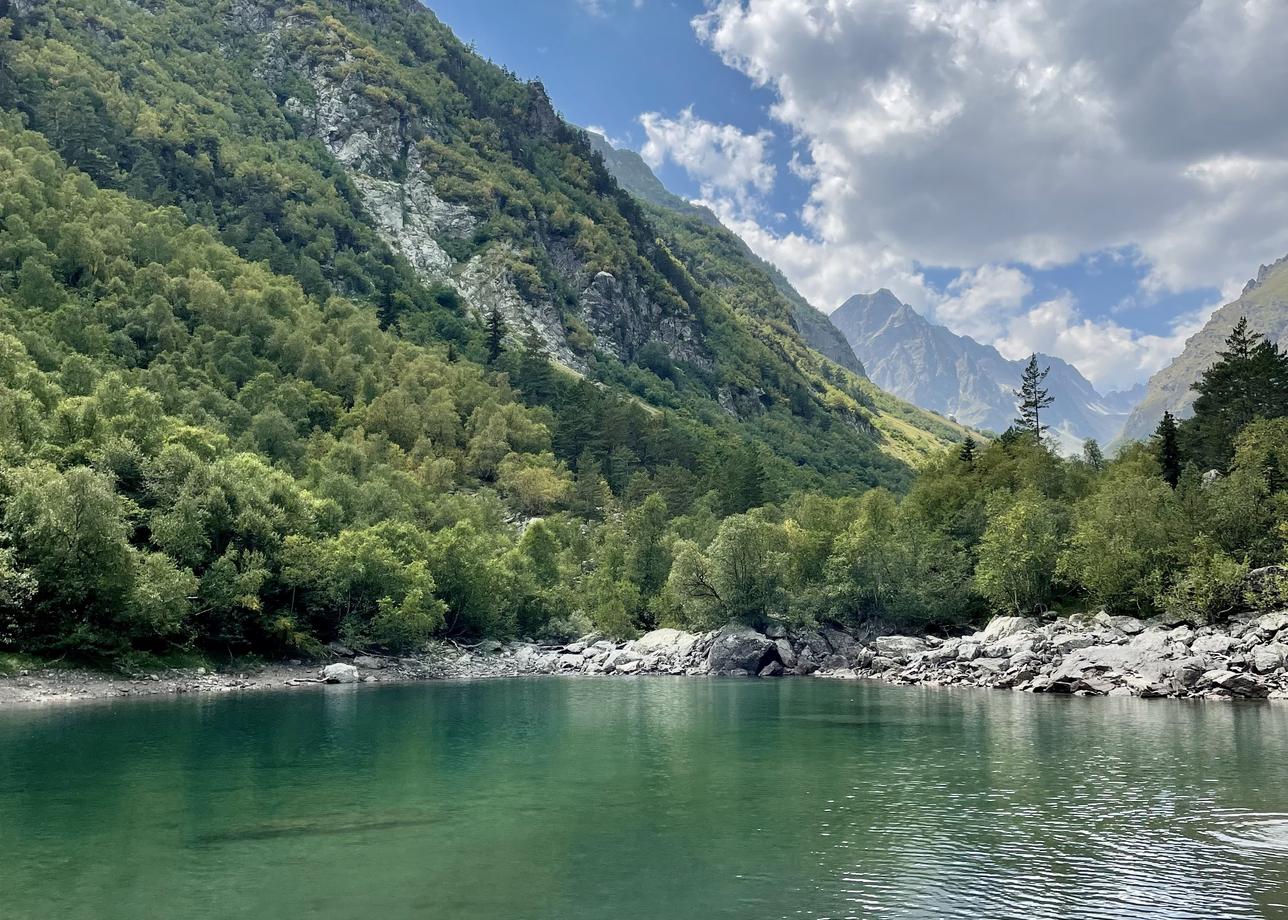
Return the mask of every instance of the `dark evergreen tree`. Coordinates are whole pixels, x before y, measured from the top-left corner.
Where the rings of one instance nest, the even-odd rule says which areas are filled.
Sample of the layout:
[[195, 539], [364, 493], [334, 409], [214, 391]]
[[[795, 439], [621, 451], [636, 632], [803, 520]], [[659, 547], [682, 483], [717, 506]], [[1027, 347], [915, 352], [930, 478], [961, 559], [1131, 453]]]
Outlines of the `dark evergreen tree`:
[[960, 461], [969, 467], [973, 468], [976, 455], [976, 443], [973, 437], [968, 436], [961, 446], [958, 456]]
[[725, 513], [730, 514], [740, 514], [766, 503], [768, 487], [764, 464], [758, 452], [752, 444], [744, 444], [734, 450], [723, 465], [723, 469], [717, 472], [725, 498]]
[[1273, 419], [1288, 415], [1288, 356], [1258, 333], [1251, 331], [1245, 318], [1240, 318], [1226, 341], [1226, 348], [1194, 387], [1198, 395], [1194, 404], [1194, 416], [1181, 424], [1179, 443], [1182, 457], [1197, 464], [1204, 469], [1227, 469], [1232, 458], [1234, 439], [1242, 428], [1257, 418]]
[[1178, 428], [1175, 417], [1166, 410], [1154, 434], [1156, 456], [1160, 464], [1164, 478], [1172, 488], [1176, 488], [1180, 480], [1182, 469], [1181, 456], [1178, 439]]
[[486, 327], [487, 335], [486, 339], [488, 364], [494, 364], [498, 360], [504, 349], [505, 323], [498, 307], [494, 306], [488, 315]]
[[1051, 405], [1055, 400], [1042, 385], [1051, 368], [1040, 369], [1035, 353], [1030, 358], [1022, 374], [1021, 388], [1013, 393], [1019, 401], [1017, 407], [1020, 415], [1015, 419], [1015, 426], [1040, 440], [1043, 432], [1048, 428], [1041, 423], [1041, 411]]

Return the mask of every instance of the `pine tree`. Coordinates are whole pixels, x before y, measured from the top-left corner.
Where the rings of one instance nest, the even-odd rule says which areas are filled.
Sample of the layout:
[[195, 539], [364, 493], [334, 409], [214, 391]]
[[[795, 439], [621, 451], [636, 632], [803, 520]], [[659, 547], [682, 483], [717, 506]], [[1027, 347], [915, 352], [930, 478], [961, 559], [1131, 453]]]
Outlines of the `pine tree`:
[[976, 442], [969, 434], [959, 450], [958, 459], [967, 466], [973, 468], [976, 455]]
[[487, 322], [487, 345], [488, 363], [493, 364], [498, 360], [503, 350], [503, 343], [505, 332], [505, 324], [499, 308], [494, 306], [488, 315]]
[[1181, 478], [1182, 467], [1178, 436], [1178, 428], [1175, 417], [1166, 410], [1154, 434], [1156, 455], [1162, 469], [1163, 477], [1174, 490], [1177, 486]]
[[1204, 469], [1226, 469], [1232, 459], [1234, 439], [1241, 429], [1256, 418], [1272, 419], [1288, 415], [1288, 355], [1258, 333], [1249, 330], [1246, 318], [1241, 317], [1227, 339], [1225, 348], [1194, 388], [1198, 394], [1194, 404], [1194, 416], [1181, 424], [1179, 442], [1182, 457], [1198, 464]]
[[1022, 374], [1021, 389], [1012, 392], [1019, 401], [1017, 408], [1020, 414], [1015, 420], [1015, 425], [1040, 440], [1047, 427], [1041, 424], [1041, 410], [1050, 406], [1055, 400], [1042, 385], [1051, 368], [1039, 369], [1036, 354], [1032, 354]]

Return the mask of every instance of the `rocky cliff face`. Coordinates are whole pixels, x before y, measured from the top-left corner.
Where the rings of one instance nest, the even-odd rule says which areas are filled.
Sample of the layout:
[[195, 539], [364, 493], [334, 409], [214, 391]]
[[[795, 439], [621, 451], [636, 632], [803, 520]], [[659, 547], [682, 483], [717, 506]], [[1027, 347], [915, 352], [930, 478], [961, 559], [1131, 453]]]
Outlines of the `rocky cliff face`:
[[[231, 14], [260, 27], [263, 35], [260, 73], [271, 86], [307, 88], [308, 92], [287, 95], [282, 106], [346, 168], [381, 238], [408, 261], [425, 283], [452, 288], [477, 317], [498, 309], [513, 340], [522, 341], [534, 334], [551, 358], [575, 370], [585, 370], [585, 348], [575, 348], [568, 339], [578, 321], [593, 336], [595, 347], [626, 361], [651, 340], [666, 345], [672, 358], [707, 368], [713, 363], [694, 320], [663, 309], [629, 272], [620, 275], [590, 270], [576, 254], [553, 238], [540, 239], [563, 287], [577, 293], [574, 303], [556, 304], [551, 297], [521, 293], [512, 268], [522, 257], [513, 244], [499, 240], [459, 260], [448, 253], [470, 238], [479, 224], [468, 206], [449, 202], [437, 192], [434, 175], [421, 150], [421, 142], [439, 135], [433, 120], [404, 105], [392, 105], [383, 95], [369, 91], [359, 54], [336, 35], [334, 41], [318, 42], [316, 17], [284, 12], [270, 17], [261, 5], [242, 0]], [[538, 136], [551, 136], [563, 124], [542, 92], [529, 113], [529, 129]], [[358, 7], [361, 11], [379, 13], [377, 8]]]
[[[884, 288], [874, 293], [852, 297], [831, 316], [834, 324], [844, 333], [876, 384], [917, 405], [954, 417], [964, 424], [999, 432], [1008, 428], [1016, 414], [1014, 390], [1018, 385], [1024, 362], [1008, 360], [995, 349], [930, 322]], [[1085, 439], [1094, 438], [1105, 444], [1118, 436], [1137, 392], [1103, 395], [1071, 365], [1057, 358], [1040, 356], [1043, 365], [1052, 368], [1046, 384], [1056, 401], [1045, 416], [1063, 452], [1076, 453]]]
[[1288, 344], [1288, 256], [1270, 265], [1262, 265], [1256, 278], [1248, 282], [1239, 298], [1217, 310], [1202, 329], [1187, 341], [1181, 354], [1149, 380], [1144, 398], [1130, 416], [1123, 430], [1124, 439], [1143, 439], [1151, 434], [1166, 410], [1181, 418], [1190, 416], [1195, 395], [1191, 387], [1215, 360], [1227, 337], [1241, 317], [1247, 317], [1251, 328], [1283, 346]]
[[[790, 305], [793, 325], [806, 344], [834, 362], [857, 374], [865, 375], [863, 366], [845, 337], [825, 314], [807, 302], [776, 267], [757, 256], [740, 238], [735, 237], [743, 259], [768, 276], [774, 286]], [[623, 188], [641, 200], [660, 208], [697, 219], [715, 228], [728, 232], [710, 209], [692, 203], [670, 192], [636, 152], [616, 148], [598, 133], [587, 131], [592, 147], [602, 157], [606, 167]]]

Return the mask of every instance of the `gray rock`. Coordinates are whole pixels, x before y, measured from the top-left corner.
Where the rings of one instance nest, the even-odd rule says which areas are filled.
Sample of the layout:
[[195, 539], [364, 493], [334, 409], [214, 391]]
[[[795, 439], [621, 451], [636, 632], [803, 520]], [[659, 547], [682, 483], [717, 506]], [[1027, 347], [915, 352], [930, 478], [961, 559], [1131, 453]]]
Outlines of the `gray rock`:
[[758, 672], [758, 676], [764, 678], [781, 676], [784, 672], [783, 666], [780, 662], [775, 660], [770, 662], [766, 665]]
[[1097, 636], [1090, 633], [1079, 632], [1060, 635], [1051, 640], [1051, 647], [1060, 654], [1066, 654], [1073, 651], [1090, 647], [1097, 644]]
[[773, 641], [748, 626], [741, 624], [728, 624], [718, 632], [708, 654], [708, 666], [712, 672], [726, 674], [738, 671], [757, 673], [767, 662], [767, 655], [777, 655], [777, 649]]
[[860, 643], [850, 634], [830, 626], [820, 628], [820, 633], [827, 642], [831, 650], [845, 655]]
[[778, 652], [778, 658], [784, 668], [788, 670], [795, 668], [798, 660], [797, 656], [790, 643], [786, 638], [779, 637], [773, 640]]
[[359, 669], [352, 664], [338, 663], [326, 665], [321, 671], [320, 677], [327, 683], [334, 684], [348, 684], [360, 682]]
[[584, 642], [574, 642], [564, 646], [564, 652], [568, 654], [581, 655], [586, 650], [587, 646]]
[[686, 657], [693, 648], [698, 638], [695, 634], [668, 628], [662, 628], [646, 633], [633, 643], [634, 650], [642, 654], [659, 653], [678, 659]]
[[1288, 647], [1276, 642], [1272, 642], [1254, 649], [1250, 655], [1252, 669], [1260, 674], [1267, 674], [1282, 668], [1288, 655]]
[[1228, 635], [1217, 633], [1210, 635], [1200, 636], [1191, 641], [1191, 650], [1197, 654], [1225, 656], [1229, 654], [1235, 642]]
[[331, 652], [342, 657], [347, 657], [351, 658], [355, 656], [355, 652], [350, 648], [338, 642], [333, 641], [326, 646]]
[[972, 661], [980, 657], [982, 648], [980, 642], [969, 641], [962, 641], [957, 647], [955, 658], [962, 661]]
[[1282, 630], [1288, 627], [1288, 611], [1280, 611], [1265, 614], [1255, 621], [1255, 628], [1258, 635], [1263, 638], [1272, 638]]
[[1130, 636], [1141, 633], [1145, 628], [1145, 624], [1138, 618], [1130, 616], [1114, 616], [1109, 619], [1113, 627]]
[[775, 622], [769, 624], [766, 628], [764, 633], [766, 637], [775, 640], [787, 638], [787, 628], [781, 623]]
[[494, 639], [484, 639], [479, 643], [478, 648], [481, 654], [492, 655], [498, 653], [502, 647], [502, 643]]
[[1001, 658], [978, 658], [970, 662], [971, 668], [993, 674], [999, 674], [1006, 670], [1010, 664], [1009, 659]]
[[365, 655], [356, 657], [353, 662], [356, 667], [361, 669], [376, 670], [385, 668], [385, 662], [381, 659]]
[[846, 656], [838, 653], [834, 653], [823, 659], [818, 668], [824, 671], [831, 671], [843, 669], [850, 667], [849, 661]]
[[1037, 624], [1033, 619], [1025, 617], [1006, 616], [994, 617], [982, 632], [981, 641], [985, 643], [995, 642], [1036, 628]]
[[1188, 646], [1195, 640], [1195, 632], [1189, 625], [1182, 625], [1174, 628], [1168, 633], [1168, 638], [1171, 643]]
[[1250, 675], [1226, 670], [1212, 670], [1203, 674], [1196, 686], [1199, 690], [1214, 688], [1219, 688], [1237, 696], [1248, 698], [1263, 698], [1269, 695], [1269, 689]]
[[603, 664], [604, 669], [608, 671], [616, 670], [623, 671], [624, 667], [631, 664], [635, 666], [632, 670], [638, 669], [644, 656], [630, 648], [614, 649], [605, 658]]
[[614, 669], [617, 673], [626, 675], [635, 673], [641, 669], [642, 665], [642, 661], [638, 659], [625, 661], [614, 663]]
[[908, 636], [883, 636], [876, 640], [876, 656], [891, 659], [897, 662], [904, 662], [908, 660], [914, 655], [926, 650], [927, 646], [924, 640], [916, 637]]

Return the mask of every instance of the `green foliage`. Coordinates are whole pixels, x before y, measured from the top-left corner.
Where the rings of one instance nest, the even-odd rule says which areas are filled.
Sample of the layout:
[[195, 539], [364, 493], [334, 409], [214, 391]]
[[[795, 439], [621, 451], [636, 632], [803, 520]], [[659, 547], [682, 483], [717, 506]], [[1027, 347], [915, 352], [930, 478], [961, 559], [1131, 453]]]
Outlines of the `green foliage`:
[[1235, 438], [1242, 429], [1257, 419], [1275, 419], [1288, 415], [1288, 356], [1274, 344], [1249, 328], [1245, 317], [1240, 319], [1225, 342], [1225, 350], [1218, 353], [1218, 360], [1206, 369], [1194, 388], [1198, 394], [1194, 403], [1194, 415], [1180, 426], [1180, 439], [1186, 458], [1203, 468], [1225, 470], [1232, 459]]
[[1243, 604], [1242, 584], [1248, 571], [1247, 563], [1238, 562], [1222, 550], [1210, 536], [1202, 535], [1196, 542], [1187, 564], [1178, 573], [1173, 585], [1160, 595], [1160, 605], [1171, 615], [1199, 623], [1217, 622], [1239, 608]]
[[869, 618], [882, 619], [905, 628], [950, 625], [971, 609], [969, 560], [962, 546], [945, 533], [930, 528], [909, 509], [900, 508], [891, 494], [877, 489], [866, 494], [859, 505], [857, 518], [851, 527], [837, 538], [827, 568], [827, 579], [835, 618], [856, 626]]
[[1120, 463], [1098, 483], [1095, 492], [1075, 505], [1072, 531], [1060, 562], [1060, 572], [1074, 583], [1084, 587], [1094, 602], [1114, 608], [1150, 612], [1155, 599], [1164, 588], [1168, 573], [1176, 569], [1178, 548], [1186, 546], [1188, 535], [1172, 490], [1154, 467]]
[[762, 625], [773, 615], [786, 609], [787, 556], [783, 549], [783, 527], [757, 515], [733, 515], [723, 521], [715, 538], [704, 553], [693, 541], [681, 540], [675, 545], [675, 557], [667, 588], [678, 601], [685, 624], [708, 627], [735, 619], [754, 625]]
[[979, 590], [996, 612], [1021, 615], [1045, 610], [1051, 598], [1057, 557], [1060, 549], [1063, 525], [1060, 507], [1030, 487], [1014, 497], [997, 497], [991, 504], [988, 523], [979, 543], [975, 579]]

